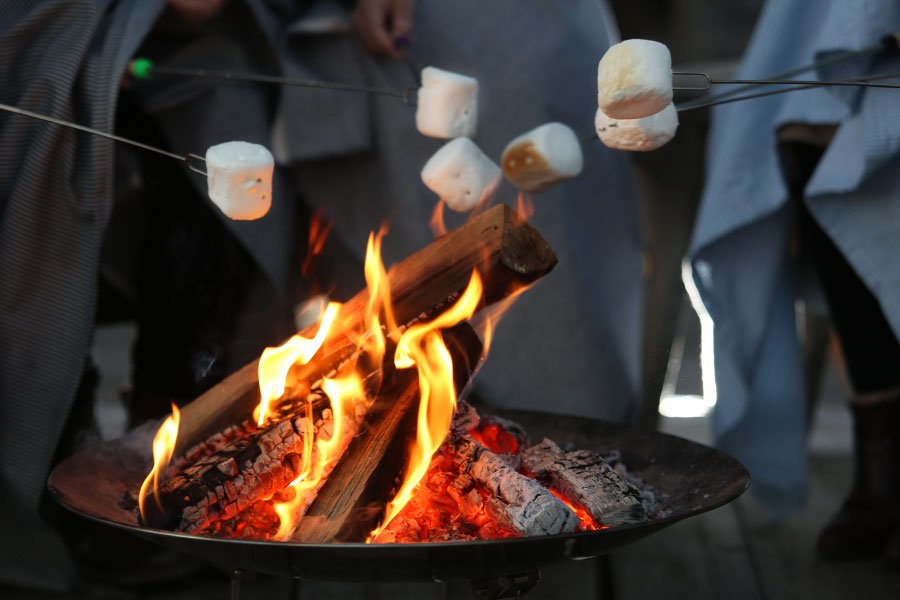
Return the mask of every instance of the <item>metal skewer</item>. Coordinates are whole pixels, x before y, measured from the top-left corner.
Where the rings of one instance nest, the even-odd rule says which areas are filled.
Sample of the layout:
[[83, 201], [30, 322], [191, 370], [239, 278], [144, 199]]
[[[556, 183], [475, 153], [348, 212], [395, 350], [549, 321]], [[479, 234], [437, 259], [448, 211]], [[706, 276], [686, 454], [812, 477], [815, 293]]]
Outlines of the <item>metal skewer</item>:
[[270, 84], [372, 94], [399, 98], [407, 105], [414, 105], [412, 98], [417, 86], [400, 91], [341, 83], [280, 77], [276, 76], [226, 71], [219, 71], [196, 68], [168, 67], [158, 66], [148, 59], [139, 58], [132, 60], [129, 64], [129, 74], [138, 79], [148, 79], [154, 76], [172, 76], [231, 81]]
[[712, 79], [708, 74], [697, 72], [679, 72], [672, 75], [689, 76], [695, 76], [704, 79], [705, 83], [700, 87], [673, 87], [673, 89], [702, 91], [707, 90], [713, 85], [745, 85], [749, 88], [765, 85], [791, 85], [809, 87], [838, 86], [885, 88], [894, 89], [900, 87], [898, 84], [873, 83], [873, 78], [828, 81], [818, 80], [795, 80], [773, 79], [736, 79], [732, 80], [722, 79]]
[[[882, 52], [889, 52], [897, 50], [900, 45], [900, 31], [883, 37], [877, 44], [860, 50], [841, 53], [835, 56], [831, 56], [801, 67], [793, 68], [773, 76], [770, 80], [786, 80], [797, 75], [833, 66], [868, 56], [873, 56]], [[687, 108], [696, 103], [706, 106], [708, 102], [732, 96], [752, 89], [755, 85], [749, 84], [717, 94], [711, 98], [701, 98], [688, 101], [683, 105]]]
[[6, 104], [0, 103], [0, 110], [28, 117], [88, 133], [157, 153], [186, 163], [187, 167], [194, 172], [206, 176], [206, 172], [194, 165], [191, 161], [199, 161], [205, 164], [205, 158], [196, 154], [190, 153], [186, 155], [182, 155], [140, 142], [100, 130], [57, 118], [30, 111]]
[[[785, 93], [821, 87], [840, 86], [845, 86], [888, 89], [900, 89], [900, 84], [876, 83], [880, 80], [900, 78], [900, 72], [891, 72], [893, 73], [880, 74], [846, 80], [832, 81], [806, 80], [762, 80], [766, 84], [788, 86], [773, 90], [736, 96], [732, 95], [725, 97], [716, 97], [700, 103], [693, 102], [676, 106], [678, 112], [710, 107], [741, 101]], [[732, 80], [725, 83], [745, 83], [749, 80]]]

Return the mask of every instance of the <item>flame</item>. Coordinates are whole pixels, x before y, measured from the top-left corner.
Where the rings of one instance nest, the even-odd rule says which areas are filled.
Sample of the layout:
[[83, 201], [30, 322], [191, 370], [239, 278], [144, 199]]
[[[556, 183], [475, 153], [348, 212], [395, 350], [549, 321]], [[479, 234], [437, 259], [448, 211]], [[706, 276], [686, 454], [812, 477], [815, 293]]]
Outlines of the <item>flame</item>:
[[301, 274], [306, 275], [310, 268], [315, 257], [321, 254], [328, 237], [333, 227], [333, 222], [327, 221], [319, 212], [315, 212], [312, 216], [309, 227], [308, 242], [308, 252], [301, 267]]
[[523, 221], [527, 222], [533, 215], [535, 211], [534, 203], [530, 194], [526, 194], [520, 191], [517, 197], [516, 208], [515, 208], [517, 216]]
[[471, 323], [471, 324], [482, 340], [483, 349], [482, 352], [483, 360], [488, 357], [492, 346], [495, 332], [500, 322], [507, 312], [522, 294], [529, 289], [535, 284], [528, 284], [521, 287], [510, 293], [502, 300], [481, 310], [478, 315]]
[[433, 234], [437, 239], [448, 232], [445, 222], [444, 215], [444, 208], [445, 204], [443, 200], [439, 200], [436, 204], [430, 220], [430, 227]]
[[[279, 518], [279, 527], [273, 539], [285, 539], [291, 534], [308, 503], [338, 460], [350, 438], [346, 430], [355, 415], [356, 404], [367, 401], [362, 378], [357, 371], [357, 360], [352, 360], [342, 367], [340, 374], [334, 378], [324, 378], [321, 388], [329, 403], [331, 418], [325, 426], [331, 426], [330, 436], [320, 431], [303, 436], [301, 472], [288, 486], [294, 492], [287, 501], [274, 503], [274, 508]], [[382, 241], [387, 229], [383, 228], [378, 232], [369, 235], [365, 264], [365, 275], [369, 297], [363, 319], [363, 331], [342, 331], [354, 339], [360, 353], [369, 355], [369, 369], [374, 365], [380, 366], [387, 347], [385, 331], [382, 325], [382, 314], [388, 332], [396, 331], [397, 326], [391, 303], [389, 280], [381, 256]], [[340, 328], [340, 323], [334, 324], [334, 315], [327, 310], [314, 340], [302, 340], [296, 344], [305, 352], [298, 354], [298, 350], [266, 349], [260, 362], [260, 388], [268, 391], [262, 394], [261, 406], [270, 399], [277, 398], [283, 394], [289, 369], [296, 362], [308, 362], [327, 338], [330, 331]], [[286, 364], [274, 363], [272, 369], [263, 374], [263, 362], [270, 350], [273, 356], [285, 355], [290, 360]], [[308, 400], [306, 408], [308, 420], [311, 424], [314, 418], [312, 405]]]
[[384, 311], [387, 329], [390, 333], [397, 329], [397, 324], [393, 313], [389, 281], [382, 259], [381, 248], [383, 238], [387, 230], [383, 227], [377, 234], [371, 233], [368, 239], [364, 270], [369, 295], [365, 317], [366, 336], [358, 342], [364, 351], [368, 352], [372, 360], [372, 364], [380, 365], [386, 349], [386, 340], [379, 315]]
[[[273, 539], [280, 540], [285, 539], [293, 530], [299, 518], [299, 509], [304, 502], [309, 499], [309, 490], [316, 490], [330, 472], [342, 453], [347, 442], [344, 430], [348, 423], [347, 414], [352, 415], [357, 402], [366, 401], [362, 378], [352, 370], [348, 375], [333, 379], [323, 378], [322, 389], [328, 399], [331, 412], [331, 434], [325, 436], [320, 430], [315, 437], [315, 445], [313, 445], [313, 435], [304, 435], [303, 461], [300, 474], [289, 485], [295, 492], [291, 500], [274, 504], [274, 508], [279, 517], [279, 528]], [[313, 417], [311, 404], [307, 404], [307, 417], [311, 422]]]
[[152, 469], [140, 487], [138, 500], [140, 513], [144, 522], [148, 522], [145, 505], [148, 488], [152, 482], [154, 496], [157, 506], [161, 506], [159, 495], [159, 485], [160, 473], [164, 467], [168, 465], [173, 453], [177, 438], [180, 421], [180, 412], [176, 405], [172, 403], [172, 413], [162, 424], [155, 435], [152, 446], [154, 464]]
[[287, 375], [294, 364], [306, 364], [314, 357], [324, 342], [340, 307], [339, 303], [331, 302], [327, 306], [316, 334], [311, 340], [300, 335], [295, 335], [281, 346], [264, 350], [259, 360], [258, 375], [261, 397], [260, 404], [255, 408], [254, 415], [258, 426], [262, 426], [266, 420], [271, 402], [279, 398], [284, 394]]
[[399, 339], [394, 359], [395, 365], [398, 369], [417, 367], [420, 397], [415, 441], [410, 452], [409, 462], [401, 485], [394, 499], [387, 505], [385, 517], [381, 525], [370, 534], [369, 541], [373, 540], [406, 505], [428, 468], [433, 455], [446, 438], [456, 404], [457, 391], [454, 384], [452, 359], [439, 330], [451, 327], [473, 315], [482, 297], [482, 280], [474, 270], [467, 288], [456, 303], [430, 322], [415, 324], [405, 331]]

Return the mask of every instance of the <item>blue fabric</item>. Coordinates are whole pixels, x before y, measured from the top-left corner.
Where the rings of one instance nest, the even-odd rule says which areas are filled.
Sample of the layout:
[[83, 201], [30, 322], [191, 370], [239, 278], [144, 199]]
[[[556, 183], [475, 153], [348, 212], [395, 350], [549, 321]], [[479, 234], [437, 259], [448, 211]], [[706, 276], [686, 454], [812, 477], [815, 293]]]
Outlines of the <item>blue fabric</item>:
[[[802, 374], [793, 318], [793, 274], [785, 259], [791, 215], [775, 149], [777, 128], [788, 123], [839, 124], [839, 129], [805, 191], [810, 210], [878, 298], [895, 332], [900, 334], [900, 266], [896, 233], [900, 228], [896, 153], [900, 146], [900, 96], [896, 90], [830, 88], [805, 90], [722, 106], [714, 110], [708, 162], [708, 176], [689, 256], [693, 270], [692, 282], [714, 324], [714, 354], [716, 407], [714, 434], [717, 443], [747, 464], [754, 482], [753, 492], [777, 518], [802, 506], [806, 488], [805, 433]], [[900, 4], [889, 0], [780, 0], [767, 3], [736, 78], [764, 78], [841, 52], [872, 47], [882, 36], [900, 28]], [[800, 77], [825, 79], [900, 71], [900, 56], [893, 54], [861, 58]]]

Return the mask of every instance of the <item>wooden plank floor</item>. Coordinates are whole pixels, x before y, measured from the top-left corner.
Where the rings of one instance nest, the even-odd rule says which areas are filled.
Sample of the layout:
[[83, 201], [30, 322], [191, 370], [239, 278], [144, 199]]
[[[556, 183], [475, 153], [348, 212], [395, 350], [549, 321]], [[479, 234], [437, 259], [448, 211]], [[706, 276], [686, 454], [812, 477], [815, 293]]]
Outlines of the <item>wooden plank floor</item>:
[[[772, 523], [748, 493], [730, 505], [681, 523], [618, 552], [613, 557], [616, 598], [623, 600], [651, 598], [690, 598], [694, 600], [737, 598], [776, 600], [834, 600], [854, 598], [883, 599], [900, 599], [900, 574], [878, 560], [837, 564], [820, 562], [815, 556], [815, 541], [819, 531], [837, 509], [848, 490], [852, 479], [851, 424], [844, 402], [845, 392], [832, 369], [826, 375], [819, 406], [813, 423], [810, 442], [811, 468], [808, 504], [801, 512], [782, 522]], [[705, 443], [710, 442], [707, 419], [663, 419], [662, 430]]]

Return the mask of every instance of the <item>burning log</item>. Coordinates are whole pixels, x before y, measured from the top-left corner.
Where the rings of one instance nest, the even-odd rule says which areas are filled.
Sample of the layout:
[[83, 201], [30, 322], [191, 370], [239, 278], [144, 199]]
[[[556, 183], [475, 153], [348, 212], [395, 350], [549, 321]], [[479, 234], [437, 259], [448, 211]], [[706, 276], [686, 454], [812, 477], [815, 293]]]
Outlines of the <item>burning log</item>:
[[574, 512], [538, 482], [517, 472], [501, 458], [472, 438], [465, 436], [454, 442], [457, 452], [464, 465], [463, 470], [492, 495], [486, 502], [494, 517], [521, 535], [530, 536], [572, 532], [578, 526], [579, 520]]
[[574, 531], [579, 524], [578, 515], [538, 482], [518, 472], [508, 464], [507, 459], [496, 454], [471, 437], [454, 428], [454, 432], [434, 458], [427, 474], [409, 503], [376, 539], [377, 543], [482, 539], [554, 534]]
[[521, 455], [522, 466], [527, 472], [585, 508], [596, 519], [606, 523], [613, 521], [639, 521], [646, 517], [641, 498], [641, 492], [618, 474], [615, 469], [598, 455], [587, 450], [563, 451], [551, 440], [545, 438], [542, 442], [524, 450]]
[[[473, 267], [481, 271], [485, 285], [483, 303], [490, 304], [531, 283], [551, 270], [557, 262], [553, 251], [536, 230], [521, 220], [505, 205], [498, 205], [479, 215], [463, 226], [450, 232], [394, 266], [388, 272], [393, 310], [398, 323], [406, 323], [446, 301], [467, 286]], [[258, 361], [254, 361], [216, 385], [183, 409], [175, 455], [233, 424], [249, 419], [253, 409], [259, 402], [258, 377]], [[329, 339], [316, 361], [294, 370], [297, 381], [314, 382], [350, 356], [356, 349], [354, 335], [363, 329], [368, 293], [364, 290], [342, 306], [338, 318], [343, 331]], [[311, 338], [314, 327], [300, 333]]]
[[[366, 434], [355, 439], [330, 475], [292, 536], [291, 540], [312, 543], [364, 541], [378, 523], [386, 504], [393, 495], [395, 481], [402, 472], [405, 454], [415, 434], [419, 389], [418, 377], [415, 369], [393, 370], [386, 374], [382, 387], [368, 413]], [[473, 373], [482, 351], [481, 343], [469, 324], [464, 323], [442, 332], [454, 365], [462, 366], [454, 371], [456, 390], [462, 390]]]
[[305, 435], [311, 435], [315, 425], [305, 416], [297, 416], [276, 423], [235, 440], [216, 452], [201, 459], [161, 485], [159, 492], [159, 506], [151, 502], [147, 526], [191, 532], [209, 527], [214, 521], [233, 517], [262, 497], [270, 496], [287, 486], [300, 472]]
[[[518, 472], [515, 465], [519, 462], [519, 447], [510, 447], [509, 442], [526, 446], [524, 430], [517, 423], [489, 416], [481, 417], [467, 402], [460, 402], [454, 415], [450, 435], [433, 459], [426, 476], [407, 505], [376, 539], [377, 543], [482, 539], [492, 539], [573, 531], [580, 524], [577, 514], [537, 481]], [[508, 437], [499, 447], [491, 443]], [[481, 438], [486, 431], [490, 432], [488, 438]]]

